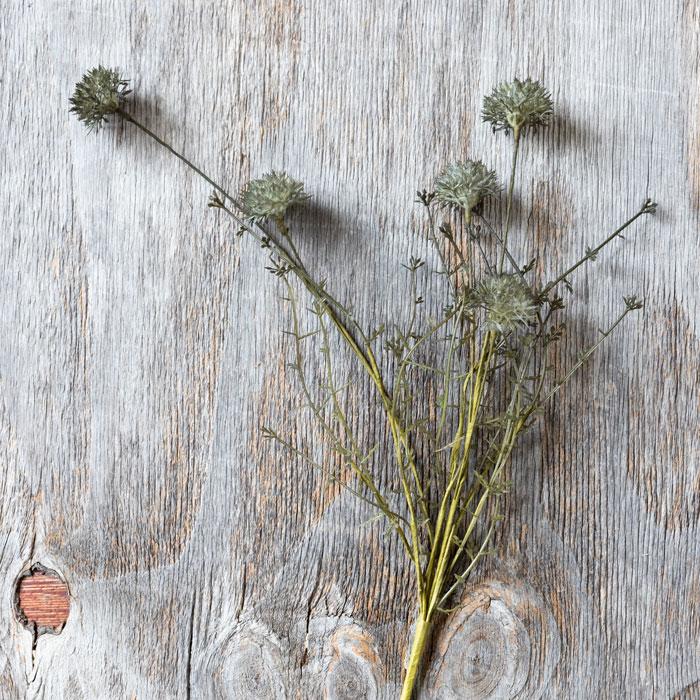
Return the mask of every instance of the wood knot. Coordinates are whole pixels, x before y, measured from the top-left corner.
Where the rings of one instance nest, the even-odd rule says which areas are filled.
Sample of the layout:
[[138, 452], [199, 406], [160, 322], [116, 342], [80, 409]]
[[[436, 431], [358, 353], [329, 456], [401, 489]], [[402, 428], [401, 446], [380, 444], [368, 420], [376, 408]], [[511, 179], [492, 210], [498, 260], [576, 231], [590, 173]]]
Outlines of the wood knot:
[[379, 659], [372, 640], [368, 633], [355, 624], [339, 628], [332, 636], [330, 641], [334, 656], [329, 663], [325, 686], [325, 697], [331, 700], [353, 700], [360, 698], [370, 700], [378, 697], [378, 682], [376, 674], [379, 664]]
[[440, 699], [510, 697], [540, 697], [559, 659], [561, 643], [555, 620], [544, 600], [532, 588], [520, 583], [509, 586], [498, 582], [484, 583], [467, 593], [461, 607], [448, 618], [436, 641], [436, 651], [429, 675], [429, 685]]
[[49, 569], [38, 563], [36, 563], [18, 577], [15, 589], [15, 611], [17, 618], [21, 624], [32, 632], [35, 638], [45, 633], [58, 634], [63, 630], [69, 615], [70, 603], [69, 589], [62, 577], [55, 571]]
[[335, 617], [330, 616], [314, 618], [310, 620], [305, 636], [307, 681], [309, 685], [307, 689], [308, 697], [321, 697], [325, 700], [372, 700], [385, 696], [383, 679], [385, 674], [377, 647], [376, 641], [370, 632], [348, 616]]
[[282, 655], [278, 640], [273, 633], [261, 624], [253, 623], [239, 628], [219, 654], [219, 667], [214, 674], [216, 681], [216, 696], [232, 700], [285, 700], [287, 693], [282, 673]]

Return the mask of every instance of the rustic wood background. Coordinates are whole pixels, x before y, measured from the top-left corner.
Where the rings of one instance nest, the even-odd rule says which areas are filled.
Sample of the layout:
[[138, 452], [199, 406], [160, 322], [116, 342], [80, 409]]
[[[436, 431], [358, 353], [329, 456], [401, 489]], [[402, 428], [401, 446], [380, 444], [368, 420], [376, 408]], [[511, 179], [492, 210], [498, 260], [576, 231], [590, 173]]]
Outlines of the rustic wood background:
[[[74, 82], [94, 63], [118, 66], [133, 80], [135, 113], [233, 188], [271, 168], [285, 168], [306, 182], [315, 204], [295, 219], [304, 228], [303, 251], [364, 320], [393, 320], [401, 311], [405, 279], [399, 263], [427, 251], [414, 195], [451, 158], [480, 157], [507, 174], [508, 142], [479, 122], [481, 96], [500, 80], [531, 74], [551, 87], [559, 115], [553, 128], [527, 142], [517, 196], [518, 250], [543, 253], [542, 273], [559, 269], [653, 195], [660, 211], [579, 276], [569, 316], [571, 335], [558, 350], [561, 367], [620, 309], [622, 294], [635, 291], [648, 303], [556, 400], [514, 457], [497, 554], [480, 568], [459, 609], [435, 637], [421, 698], [700, 698], [699, 388], [700, 7], [695, 0], [524, 0], [349, 3], [344, 0], [184, 2], [12, 0], [0, 12], [2, 147], [0, 187], [4, 226], [0, 241], [0, 581], [0, 682], [3, 698], [395, 698], [413, 616], [411, 575], [397, 545], [359, 504], [259, 437], [264, 422], [286, 429], [306, 446], [316, 437], [289, 369], [288, 312], [260, 251], [205, 206], [209, 188], [140, 134], [118, 124], [98, 136], [87, 135], [66, 109]], [[70, 590], [70, 614], [63, 632], [34, 638], [16, 619], [16, 578], [36, 561], [62, 574]], [[357, 406], [370, 394], [357, 369], [347, 362], [340, 371], [354, 382]], [[361, 435], [371, 433], [373, 422], [357, 407], [354, 418]]]

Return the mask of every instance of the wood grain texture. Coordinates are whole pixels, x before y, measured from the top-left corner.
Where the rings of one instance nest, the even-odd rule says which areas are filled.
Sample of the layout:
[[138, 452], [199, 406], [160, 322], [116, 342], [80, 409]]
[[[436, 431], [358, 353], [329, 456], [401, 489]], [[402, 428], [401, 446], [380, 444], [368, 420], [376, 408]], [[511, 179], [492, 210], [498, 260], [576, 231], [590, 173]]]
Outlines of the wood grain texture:
[[[700, 698], [700, 478], [698, 288], [700, 181], [700, 8], [695, 0], [523, 0], [347, 3], [341, 0], [261, 0], [257, 2], [15, 1], [0, 12], [2, 148], [0, 187], [4, 225], [0, 243], [0, 586], [0, 698], [96, 698], [395, 698], [414, 614], [411, 575], [399, 547], [361, 505], [259, 437], [262, 424], [280, 425], [321, 456], [318, 433], [299, 406], [298, 388], [289, 369], [288, 313], [260, 252], [205, 207], [209, 189], [166, 154], [122, 124], [91, 137], [67, 113], [67, 99], [81, 72], [98, 62], [121, 67], [134, 82], [134, 113], [232, 187], [275, 167], [305, 179], [314, 205], [295, 220], [304, 230], [302, 249], [362, 320], [392, 320], [403, 313], [404, 280], [399, 265], [413, 253], [429, 256], [413, 196], [447, 160], [478, 156], [505, 174], [509, 157], [507, 143], [478, 122], [481, 96], [500, 80], [527, 73], [551, 86], [559, 115], [553, 128], [527, 143], [516, 208], [518, 253], [546, 252], [540, 273], [559, 270], [652, 194], [660, 212], [577, 277], [577, 293], [569, 312], [570, 333], [556, 360], [562, 368], [619, 308], [622, 293], [637, 292], [648, 305], [559, 396], [514, 456], [497, 553], [480, 568], [459, 609], [434, 635], [422, 698]], [[70, 617], [61, 635], [42, 635], [36, 647], [11, 608], [18, 574], [36, 561], [62, 574], [70, 588]], [[351, 401], [361, 407], [371, 392], [358, 370], [341, 351], [340, 374], [354, 383]], [[375, 416], [354, 408], [353, 423], [364, 440], [384, 440]], [[430, 303], [440, 303], [436, 279]]]

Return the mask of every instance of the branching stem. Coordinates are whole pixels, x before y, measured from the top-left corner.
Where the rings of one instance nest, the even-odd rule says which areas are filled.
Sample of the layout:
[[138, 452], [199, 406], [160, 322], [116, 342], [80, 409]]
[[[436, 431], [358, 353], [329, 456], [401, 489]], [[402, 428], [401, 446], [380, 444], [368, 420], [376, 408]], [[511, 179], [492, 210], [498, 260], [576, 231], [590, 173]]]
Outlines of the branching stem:
[[[490, 104], [491, 122], [500, 129], [508, 126], [497, 113], [502, 102], [525, 90], [532, 109], [521, 113], [522, 99], [513, 107], [521, 116], [513, 128], [513, 147], [503, 229], [500, 234], [481, 217], [501, 249], [490, 258], [471, 225], [472, 208], [464, 208], [468, 236], [455, 235], [447, 222], [438, 228], [447, 241], [447, 255], [439, 238], [430, 204], [435, 193], [418, 193], [428, 212], [431, 240], [435, 246], [454, 300], [437, 322], [431, 318], [427, 331], [421, 331], [415, 273], [422, 261], [412, 262], [411, 299], [413, 306], [407, 328], [397, 331], [398, 340], [388, 343], [397, 357], [393, 384], [387, 382], [372, 345], [377, 334], [368, 334], [354, 317], [306, 268], [283, 214], [271, 216], [264, 207], [259, 215], [246, 197], [248, 212], [239, 200], [176, 149], [120, 107], [105, 106], [171, 153], [215, 189], [209, 205], [223, 210], [262, 247], [271, 251], [271, 271], [283, 279], [291, 306], [296, 368], [304, 398], [340, 461], [339, 473], [346, 466], [355, 474], [357, 489], [346, 486], [355, 496], [380, 511], [396, 533], [412, 564], [416, 578], [418, 615], [401, 699], [411, 700], [434, 618], [468, 577], [487, 550], [498, 516], [490, 504], [504, 489], [503, 474], [517, 439], [534, 413], [542, 408], [640, 303], [633, 297], [625, 298], [626, 309], [562, 377], [554, 381], [543, 350], [562, 334], [563, 325], [549, 327], [551, 314], [564, 306], [561, 297], [549, 294], [585, 262], [592, 259], [644, 213], [652, 213], [657, 206], [649, 199], [635, 215], [540, 290], [526, 289], [526, 302], [538, 307], [527, 314], [515, 305], [513, 326], [480, 323], [494, 309], [478, 298], [475, 275], [479, 254], [489, 275], [503, 276], [506, 258], [525, 286], [532, 265], [519, 266], [508, 248], [522, 129], [546, 124], [551, 112], [551, 99], [538, 83], [515, 81], [512, 86], [500, 86], [502, 100]], [[365, 453], [353, 435], [330, 359], [329, 330], [333, 326], [370, 380], [388, 423], [403, 505], [393, 507], [369, 468], [377, 445]], [[120, 106], [126, 94], [126, 83], [113, 72], [100, 67], [83, 77], [85, 82], [72, 99], [73, 109], [89, 127], [98, 128], [105, 116], [90, 90], [95, 80], [108, 81]], [[413, 418], [413, 394], [407, 377], [415, 370], [434, 372], [442, 385], [434, 417]], [[326, 383], [313, 392], [305, 375], [302, 342], [310, 336], [321, 337]], [[301, 287], [311, 295], [319, 328], [302, 334], [297, 300], [289, 272], [296, 276]], [[428, 421], [435, 429], [428, 436], [430, 463], [419, 460], [412, 441]], [[446, 351], [442, 363], [417, 358], [418, 350], [434, 339], [445, 342]], [[270, 429], [263, 433], [325, 473], [329, 472], [312, 457]], [[517, 295], [504, 286], [501, 314]], [[466, 258], [461, 244], [464, 237], [472, 245]], [[432, 487], [442, 479], [436, 498], [433, 502]], [[486, 513], [491, 515], [490, 526], [481, 525]], [[449, 259], [453, 253], [458, 263], [450, 270]]]

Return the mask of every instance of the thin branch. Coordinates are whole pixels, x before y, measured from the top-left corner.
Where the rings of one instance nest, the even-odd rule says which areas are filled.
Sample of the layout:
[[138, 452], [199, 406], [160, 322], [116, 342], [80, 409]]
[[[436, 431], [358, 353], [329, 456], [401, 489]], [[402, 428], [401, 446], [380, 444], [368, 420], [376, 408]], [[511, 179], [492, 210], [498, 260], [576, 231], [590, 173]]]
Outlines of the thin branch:
[[577, 269], [587, 261], [594, 260], [598, 253], [606, 246], [618, 237], [621, 237], [621, 233], [640, 217], [645, 214], [654, 213], [656, 205], [650, 200], [646, 200], [638, 212], [636, 213], [593, 249], [588, 249], [585, 255], [556, 278], [547, 284], [543, 290], [543, 295], [545, 295], [563, 281], [567, 279], [569, 275]]

